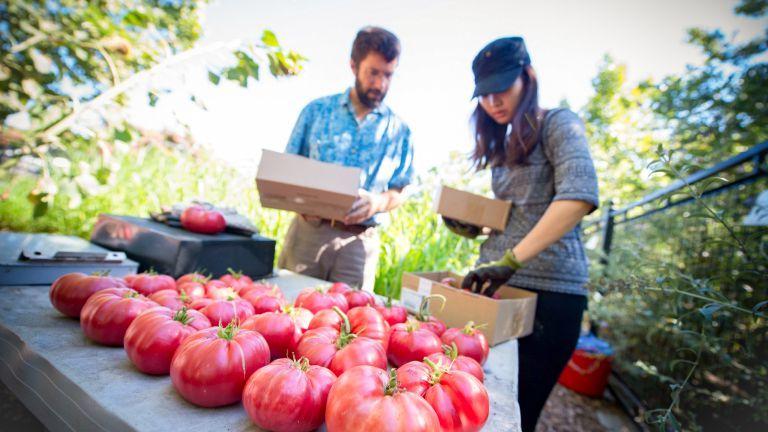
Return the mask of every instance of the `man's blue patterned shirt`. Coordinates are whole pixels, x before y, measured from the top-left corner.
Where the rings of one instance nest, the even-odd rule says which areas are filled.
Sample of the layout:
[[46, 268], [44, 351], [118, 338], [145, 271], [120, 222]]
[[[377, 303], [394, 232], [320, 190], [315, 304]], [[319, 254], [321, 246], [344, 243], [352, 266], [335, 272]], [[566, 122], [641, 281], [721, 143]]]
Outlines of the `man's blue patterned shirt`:
[[[349, 101], [349, 89], [342, 93], [317, 99], [309, 103], [301, 112], [287, 145], [286, 152], [301, 155], [322, 161], [361, 169], [361, 187], [371, 192], [380, 193], [393, 188], [402, 188], [411, 183], [413, 175], [413, 150], [408, 126], [386, 106], [382, 104], [364, 117], [359, 123], [355, 118], [353, 105]], [[383, 214], [378, 214], [373, 217], [375, 224], [383, 221]]]

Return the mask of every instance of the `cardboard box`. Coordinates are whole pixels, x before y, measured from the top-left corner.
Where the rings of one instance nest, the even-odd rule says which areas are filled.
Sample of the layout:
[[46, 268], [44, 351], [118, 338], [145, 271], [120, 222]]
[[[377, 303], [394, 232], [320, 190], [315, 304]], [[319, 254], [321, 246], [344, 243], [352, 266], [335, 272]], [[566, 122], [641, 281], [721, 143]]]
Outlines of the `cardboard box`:
[[512, 202], [489, 198], [443, 185], [437, 188], [434, 200], [434, 211], [446, 217], [483, 227], [487, 227], [501, 231], [505, 229]]
[[[452, 272], [423, 272], [419, 273], [403, 273], [401, 300], [409, 311], [415, 312], [424, 296], [435, 294], [443, 295], [446, 299], [445, 308], [440, 312], [440, 300], [430, 301], [430, 313], [445, 322], [448, 327], [462, 327], [469, 321], [488, 325], [481, 328], [491, 346], [513, 339], [529, 335], [533, 330], [537, 296], [535, 293], [522, 289], [504, 285], [496, 292], [500, 294], [500, 299], [494, 299], [463, 290], [458, 287], [464, 277]], [[453, 278], [455, 282], [451, 286], [439, 282], [448, 277]]]
[[342, 220], [358, 196], [361, 173], [360, 169], [322, 162], [296, 155], [263, 150], [261, 161], [258, 169], [256, 181], [262, 207], [286, 210], [331, 219]]

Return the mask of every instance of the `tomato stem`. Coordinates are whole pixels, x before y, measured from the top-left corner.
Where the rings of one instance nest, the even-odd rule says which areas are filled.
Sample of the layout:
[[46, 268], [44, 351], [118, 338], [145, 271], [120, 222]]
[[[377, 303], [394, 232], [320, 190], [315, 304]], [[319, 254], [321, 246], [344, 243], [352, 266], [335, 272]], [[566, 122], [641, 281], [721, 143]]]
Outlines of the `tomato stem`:
[[484, 323], [479, 325], [475, 325], [473, 321], [469, 321], [464, 327], [462, 330], [463, 333], [468, 335], [472, 335], [476, 332], [475, 331], [482, 328], [487, 327], [487, 323]]
[[221, 338], [229, 341], [233, 340], [237, 333], [238, 333], [239, 329], [236, 324], [236, 320], [234, 318], [226, 327], [222, 327], [220, 322], [218, 328], [217, 336]]
[[388, 396], [392, 396], [399, 391], [399, 384], [397, 380], [397, 374], [396, 369], [390, 369], [390, 378], [384, 389], [384, 394]]
[[441, 376], [448, 370], [443, 367], [436, 364], [428, 358], [425, 357], [423, 361], [432, 369], [429, 380], [430, 384], [434, 385], [440, 382]]
[[426, 296], [422, 299], [416, 318], [420, 321], [427, 321], [430, 316], [429, 309], [430, 300], [434, 298], [441, 301], [441, 306], [440, 311], [443, 310], [446, 302], [446, 298], [439, 294], [434, 294], [432, 295]]
[[340, 334], [336, 344], [337, 348], [341, 349], [350, 343], [357, 335], [351, 332], [351, 327], [348, 316], [343, 312], [336, 306], [332, 306], [332, 310], [336, 313], [341, 317], [342, 321], [340, 328]]
[[447, 345], [443, 345], [443, 348], [445, 355], [449, 357], [452, 361], [456, 360], [456, 359], [458, 355], [458, 350], [457, 346], [455, 342], [452, 342], [450, 346], [446, 344]]
[[242, 271], [236, 271], [229, 267], [228, 266], [227, 271], [228, 273], [235, 278], [238, 279], [242, 278], [244, 274], [243, 273]]
[[183, 324], [183, 325], [187, 325], [193, 321], [194, 319], [195, 318], [188, 315], [188, 310], [186, 306], [184, 306], [174, 314], [173, 319], [174, 320], [179, 322]]

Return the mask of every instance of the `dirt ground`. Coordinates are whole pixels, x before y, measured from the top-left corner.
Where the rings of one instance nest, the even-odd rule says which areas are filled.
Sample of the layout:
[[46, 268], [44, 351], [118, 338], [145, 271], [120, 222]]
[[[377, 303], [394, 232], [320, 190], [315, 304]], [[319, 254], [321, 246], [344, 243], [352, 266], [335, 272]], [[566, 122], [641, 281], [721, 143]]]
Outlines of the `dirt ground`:
[[597, 432], [608, 431], [633, 432], [637, 430], [632, 422], [615, 402], [604, 398], [596, 399], [578, 394], [558, 384], [553, 390], [547, 402], [537, 425], [536, 432]]

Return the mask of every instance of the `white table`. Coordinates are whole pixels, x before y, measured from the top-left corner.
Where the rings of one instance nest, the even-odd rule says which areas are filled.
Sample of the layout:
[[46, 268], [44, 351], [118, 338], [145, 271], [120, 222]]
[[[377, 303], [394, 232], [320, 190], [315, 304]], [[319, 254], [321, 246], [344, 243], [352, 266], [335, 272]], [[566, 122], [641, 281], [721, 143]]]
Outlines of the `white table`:
[[[46, 427], [53, 431], [163, 431], [174, 430], [215, 431], [257, 431], [240, 404], [214, 409], [196, 407], [183, 400], [173, 388], [169, 376], [155, 377], [139, 373], [128, 360], [123, 349], [99, 346], [89, 341], [83, 336], [77, 321], [63, 317], [49, 304], [47, 286], [0, 286], [0, 379]], [[517, 342], [511, 341], [494, 347], [485, 366], [486, 382], [491, 401], [491, 414], [484, 431], [520, 431], [520, 416], [517, 401]], [[301, 289], [326, 282], [280, 270], [278, 275], [269, 281], [280, 286], [288, 298], [293, 299]]]

